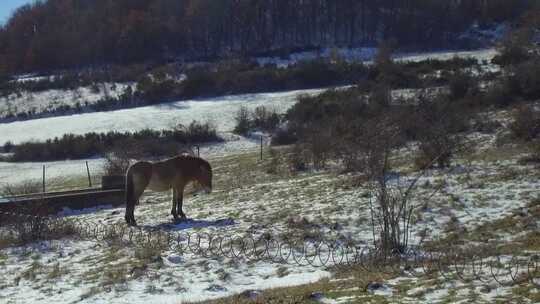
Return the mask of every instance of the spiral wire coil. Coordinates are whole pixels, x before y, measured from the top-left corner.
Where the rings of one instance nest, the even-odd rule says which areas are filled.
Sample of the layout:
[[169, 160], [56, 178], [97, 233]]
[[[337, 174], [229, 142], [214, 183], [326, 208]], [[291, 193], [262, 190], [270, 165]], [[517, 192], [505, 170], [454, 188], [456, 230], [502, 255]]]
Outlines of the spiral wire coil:
[[93, 240], [99, 242], [120, 242], [127, 245], [169, 250], [181, 255], [191, 254], [207, 258], [227, 258], [247, 262], [265, 261], [275, 263], [311, 267], [346, 267], [357, 266], [369, 271], [406, 271], [415, 274], [439, 273], [445, 277], [456, 277], [464, 281], [477, 280], [483, 282], [495, 282], [505, 286], [528, 281], [540, 288], [540, 257], [536, 254], [528, 253], [518, 256], [505, 254], [500, 246], [489, 244], [479, 247], [462, 248], [459, 244], [451, 244], [443, 248], [430, 249], [421, 245], [409, 246], [405, 252], [389, 254], [380, 248], [360, 244], [352, 240], [340, 239], [320, 239], [301, 240], [281, 238], [268, 233], [233, 235], [203, 232], [171, 231], [155, 228], [131, 227], [121, 224], [108, 224], [98, 223], [74, 217], [70, 218], [39, 216], [0, 211], [0, 237], [17, 239], [23, 241], [58, 239], [69, 236], [84, 240]]

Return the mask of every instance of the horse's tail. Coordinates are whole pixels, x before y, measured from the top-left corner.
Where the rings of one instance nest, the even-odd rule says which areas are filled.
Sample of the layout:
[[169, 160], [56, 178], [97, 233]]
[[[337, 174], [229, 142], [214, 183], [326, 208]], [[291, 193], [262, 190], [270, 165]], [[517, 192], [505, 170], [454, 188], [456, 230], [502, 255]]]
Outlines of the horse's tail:
[[126, 205], [125, 219], [127, 224], [130, 225], [136, 225], [135, 218], [134, 219], [135, 200], [136, 202], [134, 191], [134, 187], [133, 174], [130, 166], [126, 173], [125, 191]]
[[126, 208], [131, 207], [135, 204], [134, 195], [134, 190], [133, 175], [130, 169], [132, 168], [129, 168], [126, 174], [125, 187], [125, 192]]

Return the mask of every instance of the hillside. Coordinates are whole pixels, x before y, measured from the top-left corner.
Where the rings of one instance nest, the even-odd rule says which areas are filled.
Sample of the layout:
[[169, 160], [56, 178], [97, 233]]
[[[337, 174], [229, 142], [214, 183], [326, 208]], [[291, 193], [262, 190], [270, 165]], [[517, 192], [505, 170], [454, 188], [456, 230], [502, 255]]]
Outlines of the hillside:
[[11, 73], [27, 71], [42, 71], [109, 64], [122, 64], [152, 61], [190, 60], [206, 58], [225, 58], [261, 55], [283, 55], [294, 51], [331, 47], [375, 46], [382, 40], [392, 40], [402, 49], [459, 48], [482, 46], [486, 41], [468, 38], [465, 34], [473, 27], [488, 28], [496, 24], [512, 22], [536, 2], [531, 0], [507, 1], [503, 0], [439, 1], [375, 1], [339, 0], [281, 1], [191, 0], [187, 1], [165, 0], [142, 1], [120, 0], [113, 1], [99, 0], [92, 1], [76, 0], [46, 0], [20, 7], [0, 30], [0, 71]]
[[45, 0], [20, 8], [0, 31], [0, 127], [0, 303], [131, 303], [284, 304], [407, 303], [540, 303], [540, 7], [538, 1], [332, 0]]

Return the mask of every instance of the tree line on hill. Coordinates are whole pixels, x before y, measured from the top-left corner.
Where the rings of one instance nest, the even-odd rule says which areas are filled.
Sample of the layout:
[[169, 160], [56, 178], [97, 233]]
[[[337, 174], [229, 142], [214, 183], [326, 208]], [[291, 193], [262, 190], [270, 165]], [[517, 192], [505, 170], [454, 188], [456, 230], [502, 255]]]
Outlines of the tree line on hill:
[[43, 0], [20, 7], [0, 29], [0, 71], [13, 72], [44, 70], [116, 63], [120, 64], [148, 61], [164, 61], [181, 58], [189, 59], [287, 53], [293, 50], [331, 46], [345, 46], [376, 45], [378, 41], [393, 39], [401, 46], [430, 47], [450, 46], [460, 34], [477, 21], [483, 25], [513, 20], [535, 4], [535, 0], [469, 0], [465, 1], [413, 0], [226, 0], [114, 0]]

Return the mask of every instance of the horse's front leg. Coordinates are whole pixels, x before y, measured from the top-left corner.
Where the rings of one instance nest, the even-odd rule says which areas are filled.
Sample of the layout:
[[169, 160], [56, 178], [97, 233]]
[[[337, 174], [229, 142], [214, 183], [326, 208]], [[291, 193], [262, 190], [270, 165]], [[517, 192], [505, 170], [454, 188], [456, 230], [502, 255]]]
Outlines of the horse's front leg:
[[128, 203], [127, 207], [126, 208], [125, 219], [128, 225], [131, 226], [137, 226], [137, 224], [134, 215], [135, 203], [131, 204]]
[[172, 202], [172, 206], [171, 213], [176, 221], [177, 219], [178, 221], [177, 203], [177, 193], [178, 193], [177, 189], [173, 187], [172, 190], [173, 195]]
[[179, 213], [181, 218], [185, 219], [186, 217], [186, 216], [182, 209], [183, 207], [183, 189], [180, 189], [178, 192], [178, 213]]

